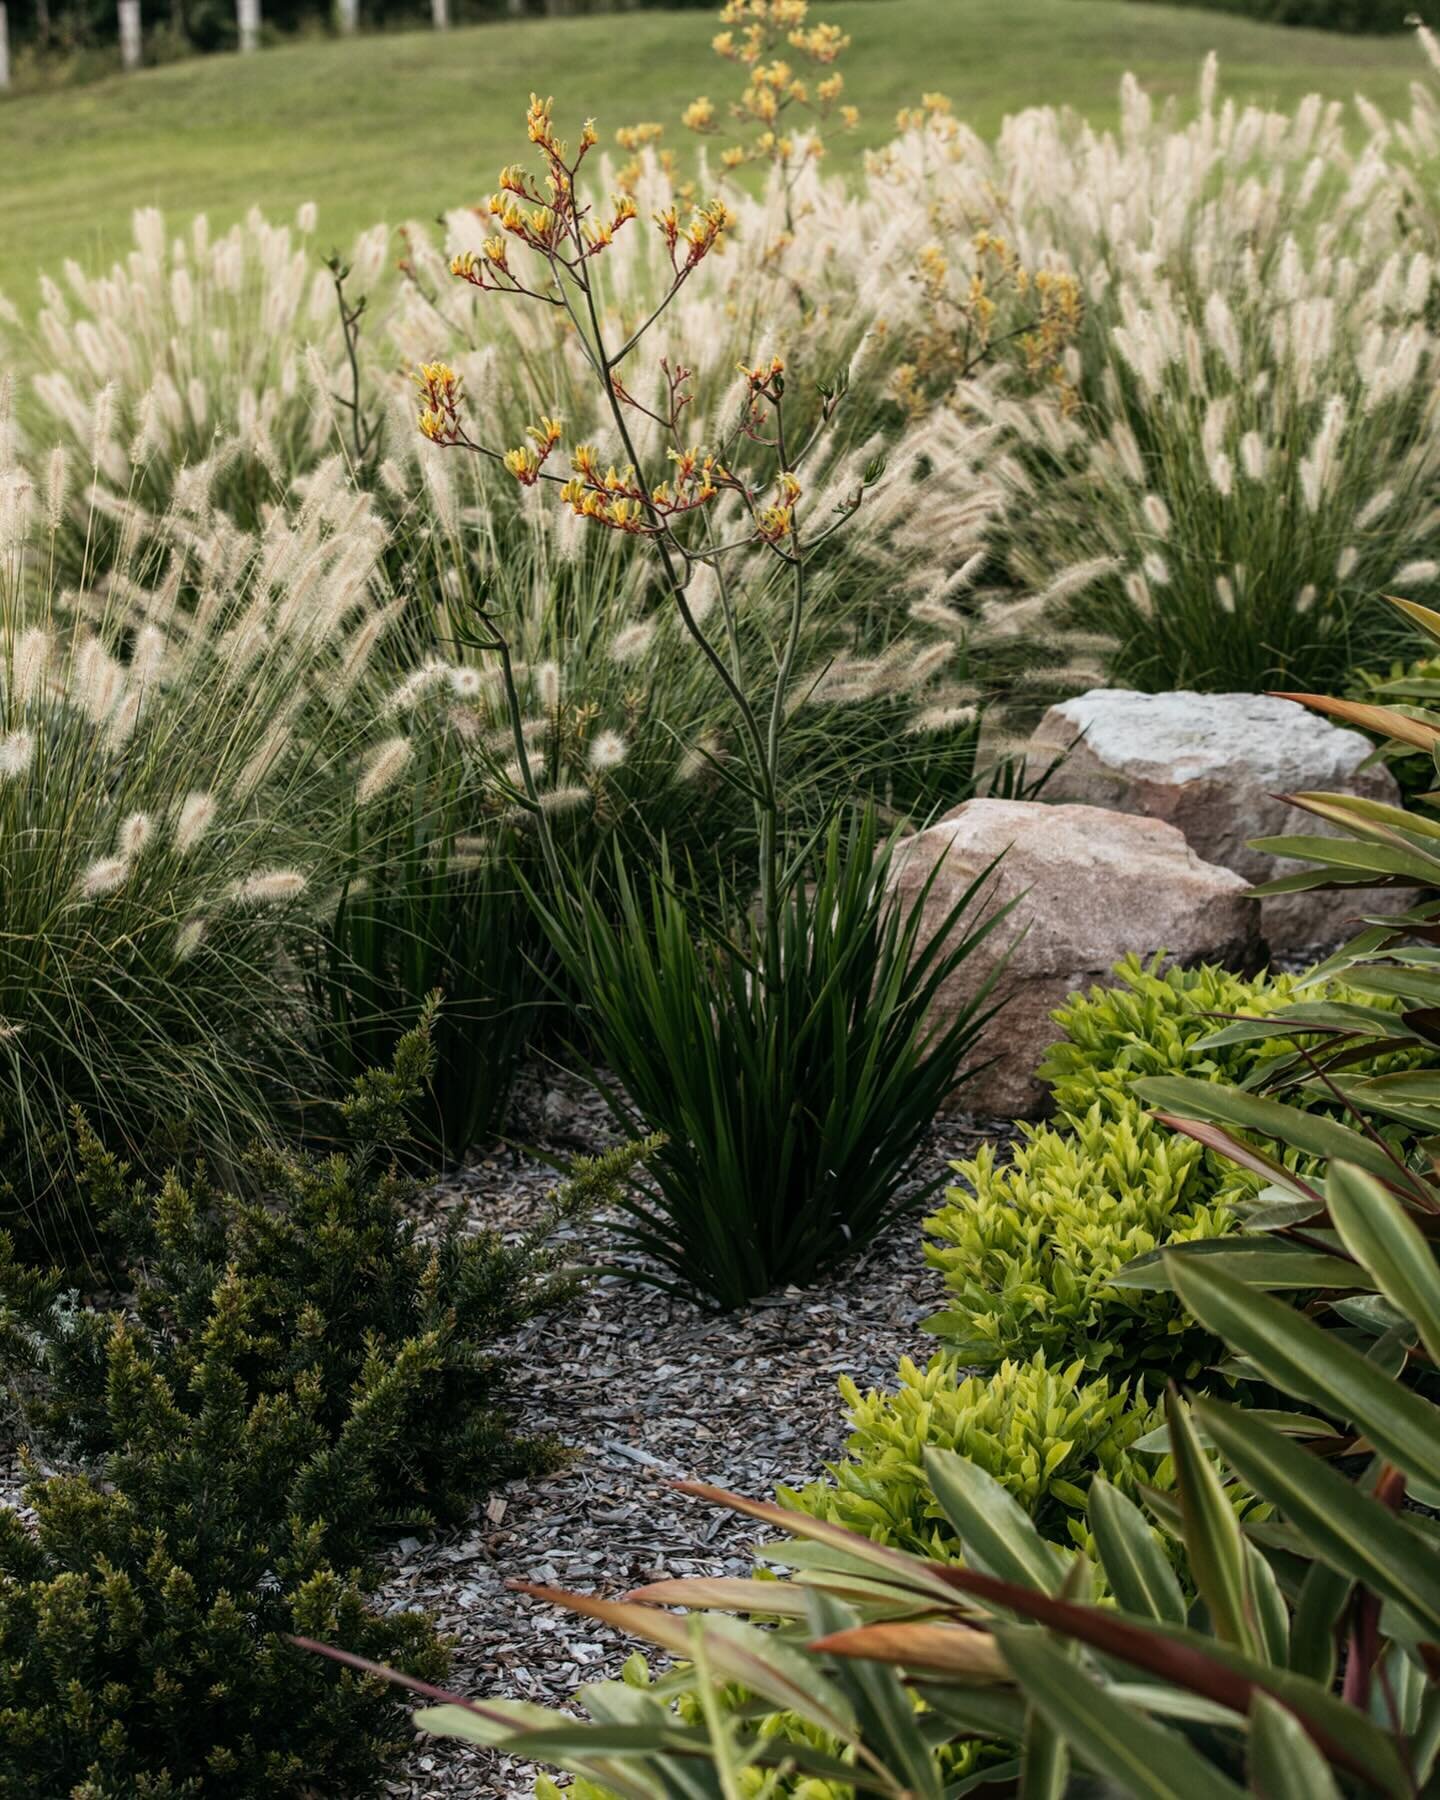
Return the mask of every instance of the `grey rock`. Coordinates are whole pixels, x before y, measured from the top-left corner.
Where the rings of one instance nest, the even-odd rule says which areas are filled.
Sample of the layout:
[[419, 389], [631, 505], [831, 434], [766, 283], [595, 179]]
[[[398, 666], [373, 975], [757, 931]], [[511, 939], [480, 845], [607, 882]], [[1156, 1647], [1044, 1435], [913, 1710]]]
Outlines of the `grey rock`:
[[[1211, 695], [1182, 691], [1158, 694], [1096, 689], [1050, 708], [1030, 741], [1031, 767], [1074, 745], [1044, 790], [1046, 798], [1104, 807], [1164, 820], [1180, 829], [1198, 855], [1258, 883], [1304, 866], [1250, 848], [1247, 839], [1279, 835], [1339, 835], [1330, 825], [1288, 804], [1282, 796], [1303, 791], [1335, 791], [1397, 804], [1399, 791], [1387, 768], [1365, 765], [1372, 747], [1364, 735], [1335, 726], [1303, 706], [1270, 696], [1239, 693]], [[1380, 889], [1340, 893], [1321, 891], [1269, 897], [1261, 903], [1261, 933], [1275, 951], [1334, 941], [1350, 932], [1358, 913], [1395, 910], [1394, 896]]]
[[1028, 1118], [1044, 1111], [1048, 1095], [1033, 1073], [1057, 1032], [1050, 1015], [1072, 990], [1109, 980], [1113, 965], [1128, 953], [1162, 951], [1182, 962], [1211, 960], [1244, 965], [1256, 958], [1256, 908], [1240, 875], [1201, 860], [1176, 827], [1159, 820], [1083, 805], [978, 798], [963, 804], [898, 848], [889, 882], [904, 903], [917, 897], [938, 863], [938, 873], [923, 906], [921, 941], [927, 943], [966, 886], [1004, 852], [985, 894], [991, 906], [1018, 899], [1014, 913], [943, 985], [936, 1006], [937, 1022], [952, 1016], [1010, 948], [996, 991], [1006, 1001], [990, 1028], [980, 1054], [995, 1061], [956, 1089], [954, 1107], [978, 1114]]

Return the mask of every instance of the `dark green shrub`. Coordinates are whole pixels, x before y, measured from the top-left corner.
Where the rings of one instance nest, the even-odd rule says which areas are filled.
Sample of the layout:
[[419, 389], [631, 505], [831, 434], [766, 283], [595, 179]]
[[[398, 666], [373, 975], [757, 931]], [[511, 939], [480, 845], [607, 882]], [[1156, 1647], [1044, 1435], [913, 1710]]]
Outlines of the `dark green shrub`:
[[[423, 1674], [444, 1664], [438, 1644], [422, 1619], [378, 1620], [361, 1597], [383, 1533], [463, 1516], [494, 1482], [552, 1464], [552, 1447], [516, 1437], [494, 1346], [499, 1335], [565, 1295], [571, 1283], [536, 1239], [512, 1245], [446, 1227], [425, 1235], [402, 1210], [413, 1196], [389, 1157], [432, 1062], [428, 1014], [399, 1044], [393, 1069], [362, 1076], [345, 1108], [355, 1149], [323, 1158], [262, 1151], [252, 1161], [261, 1199], [239, 1200], [175, 1175], [153, 1193], [86, 1134], [81, 1145], [92, 1215], [126, 1305], [105, 1313], [81, 1306], [57, 1273], [29, 1269], [0, 1236], [0, 1354], [23, 1432], [50, 1461], [83, 1469], [31, 1482], [38, 1535], [0, 1513], [0, 1794], [247, 1796], [364, 1792], [383, 1773], [376, 1756], [404, 1739], [403, 1718], [377, 1691], [293, 1657], [284, 1634], [333, 1637], [362, 1654], [398, 1654]], [[558, 1208], [611, 1197], [633, 1150], [581, 1167]]]
[[[431, 1680], [445, 1671], [446, 1652], [420, 1614], [381, 1617], [367, 1607], [354, 1576], [337, 1573], [323, 1555], [323, 1527], [276, 1521], [253, 1531], [251, 1521], [263, 1468], [252, 1477], [230, 1449], [207, 1443], [204, 1463], [171, 1474], [163, 1447], [144, 1458], [151, 1481], [134, 1481], [140, 1459], [132, 1458], [113, 1486], [82, 1475], [36, 1480], [26, 1495], [38, 1518], [33, 1535], [14, 1512], [0, 1511], [0, 1798], [11, 1800], [67, 1795], [83, 1800], [212, 1800], [269, 1800], [288, 1795], [348, 1797], [373, 1792], [411, 1736], [404, 1708], [381, 1685], [308, 1659], [288, 1644], [286, 1634], [321, 1635], [360, 1655], [396, 1657], [398, 1668]], [[170, 1490], [157, 1509], [155, 1488]]]
[[[113, 1314], [72, 1309], [58, 1272], [41, 1281], [11, 1254], [0, 1260], [0, 1328], [30, 1431], [53, 1453], [116, 1466], [134, 1458], [140, 1480], [182, 1420], [193, 1428], [166, 1466], [166, 1481], [200, 1480], [207, 1455], [216, 1447], [251, 1464], [259, 1509], [285, 1500], [279, 1516], [327, 1521], [327, 1547], [344, 1558], [361, 1557], [377, 1531], [459, 1517], [489, 1485], [548, 1463], [549, 1449], [515, 1438], [492, 1345], [527, 1317], [563, 1298], [570, 1285], [535, 1237], [513, 1245], [451, 1225], [423, 1238], [401, 1208], [412, 1191], [390, 1164], [385, 1144], [397, 1136], [433, 1061], [427, 1024], [402, 1041], [393, 1071], [364, 1077], [347, 1107], [358, 1148], [349, 1156], [308, 1157], [270, 1149], [250, 1159], [259, 1199], [237, 1199], [173, 1174], [157, 1193], [129, 1182], [125, 1168], [88, 1136], [82, 1145], [90, 1210], [133, 1305]], [[609, 1164], [585, 1174], [564, 1201], [568, 1207], [611, 1179]], [[119, 1419], [114, 1398], [122, 1388], [146, 1399]], [[260, 1425], [270, 1446], [263, 1457], [246, 1435]]]

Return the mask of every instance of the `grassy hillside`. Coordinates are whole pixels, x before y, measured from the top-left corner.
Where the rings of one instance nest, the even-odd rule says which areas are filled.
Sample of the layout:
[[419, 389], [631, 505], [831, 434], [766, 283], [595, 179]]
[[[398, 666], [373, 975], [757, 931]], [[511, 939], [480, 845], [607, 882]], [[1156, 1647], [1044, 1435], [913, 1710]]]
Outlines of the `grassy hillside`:
[[[275, 49], [250, 59], [227, 56], [189, 61], [88, 87], [0, 101], [0, 290], [27, 305], [36, 265], [55, 267], [65, 255], [90, 262], [123, 243], [132, 206], [156, 203], [176, 217], [204, 209], [221, 225], [254, 204], [280, 215], [307, 198], [320, 202], [323, 243], [340, 242], [374, 219], [424, 215], [489, 189], [496, 167], [524, 148], [517, 134], [531, 87], [555, 94], [561, 118], [595, 113], [604, 128], [643, 117], [674, 123], [683, 104], [700, 91], [721, 100], [735, 74], [709, 53], [709, 16], [692, 12], [493, 24], [441, 36], [426, 31]], [[1399, 105], [1421, 63], [1407, 39], [1364, 40], [1258, 25], [1214, 14], [1112, 0], [835, 0], [816, 9], [854, 34], [845, 65], [851, 96], [868, 116], [853, 149], [883, 138], [897, 106], [929, 87], [945, 90], [977, 129], [991, 131], [1007, 111], [1040, 101], [1071, 104], [1098, 118], [1112, 116], [1117, 77], [1131, 67], [1159, 93], [1189, 96], [1204, 52], [1219, 49], [1228, 91], [1289, 102], [1312, 89], [1346, 98], [1358, 87], [1383, 106]]]

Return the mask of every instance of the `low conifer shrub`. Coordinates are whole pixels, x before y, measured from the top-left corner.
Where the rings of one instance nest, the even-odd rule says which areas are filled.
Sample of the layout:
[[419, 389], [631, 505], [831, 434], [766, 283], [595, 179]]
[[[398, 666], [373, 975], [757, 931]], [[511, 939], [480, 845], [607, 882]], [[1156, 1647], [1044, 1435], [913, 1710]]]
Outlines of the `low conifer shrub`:
[[[420, 1615], [378, 1616], [364, 1599], [385, 1536], [462, 1518], [496, 1482], [552, 1465], [554, 1446], [518, 1436], [495, 1344], [523, 1320], [565, 1298], [572, 1281], [542, 1244], [548, 1225], [519, 1243], [422, 1225], [391, 1153], [431, 1068], [430, 1009], [399, 1045], [392, 1068], [362, 1075], [345, 1107], [353, 1149], [321, 1157], [267, 1149], [253, 1156], [256, 1198], [237, 1199], [177, 1173], [153, 1191], [82, 1131], [80, 1155], [99, 1241], [121, 1304], [87, 1307], [58, 1271], [37, 1271], [0, 1235], [0, 1359], [28, 1453], [33, 1531], [15, 1511], [0, 1514], [0, 1796], [270, 1796], [368, 1793], [407, 1734], [402, 1711], [373, 1683], [297, 1655], [287, 1636], [319, 1637], [432, 1678], [445, 1666], [443, 1647]], [[565, 1213], [614, 1193], [632, 1150], [584, 1165], [554, 1204]]]

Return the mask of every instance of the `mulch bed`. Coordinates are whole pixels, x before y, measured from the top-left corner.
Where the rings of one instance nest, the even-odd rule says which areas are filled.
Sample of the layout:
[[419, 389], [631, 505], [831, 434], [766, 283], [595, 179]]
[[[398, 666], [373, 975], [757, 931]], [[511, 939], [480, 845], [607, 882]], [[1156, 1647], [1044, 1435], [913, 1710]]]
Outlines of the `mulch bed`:
[[[755, 1497], [812, 1480], [842, 1454], [847, 1427], [835, 1384], [846, 1373], [861, 1386], [890, 1386], [900, 1357], [926, 1358], [935, 1346], [919, 1327], [941, 1300], [938, 1281], [921, 1256], [918, 1219], [912, 1216], [817, 1287], [781, 1291], [736, 1314], [717, 1315], [615, 1276], [597, 1278], [567, 1314], [533, 1321], [506, 1353], [527, 1431], [553, 1433], [573, 1449], [569, 1465], [543, 1480], [513, 1483], [491, 1497], [468, 1527], [436, 1541], [402, 1540], [380, 1604], [426, 1608], [455, 1642], [455, 1691], [566, 1707], [579, 1685], [616, 1676], [635, 1645], [593, 1622], [511, 1592], [506, 1580], [525, 1579], [612, 1596], [664, 1576], [749, 1574], [756, 1525], [672, 1491], [675, 1479], [701, 1478]], [[388, 1787], [397, 1800], [529, 1795], [534, 1767], [453, 1741], [422, 1737], [406, 1769]], [[440, 1209], [461, 1208], [480, 1226], [520, 1232], [538, 1217], [554, 1174], [537, 1156], [506, 1152], [480, 1160], [432, 1198]], [[595, 1147], [609, 1136], [608, 1122], [594, 1098], [552, 1087], [530, 1097], [528, 1140], [556, 1158]], [[1009, 1127], [937, 1126], [923, 1165], [927, 1175]], [[603, 1221], [591, 1220], [576, 1246], [578, 1263], [603, 1242]]]

